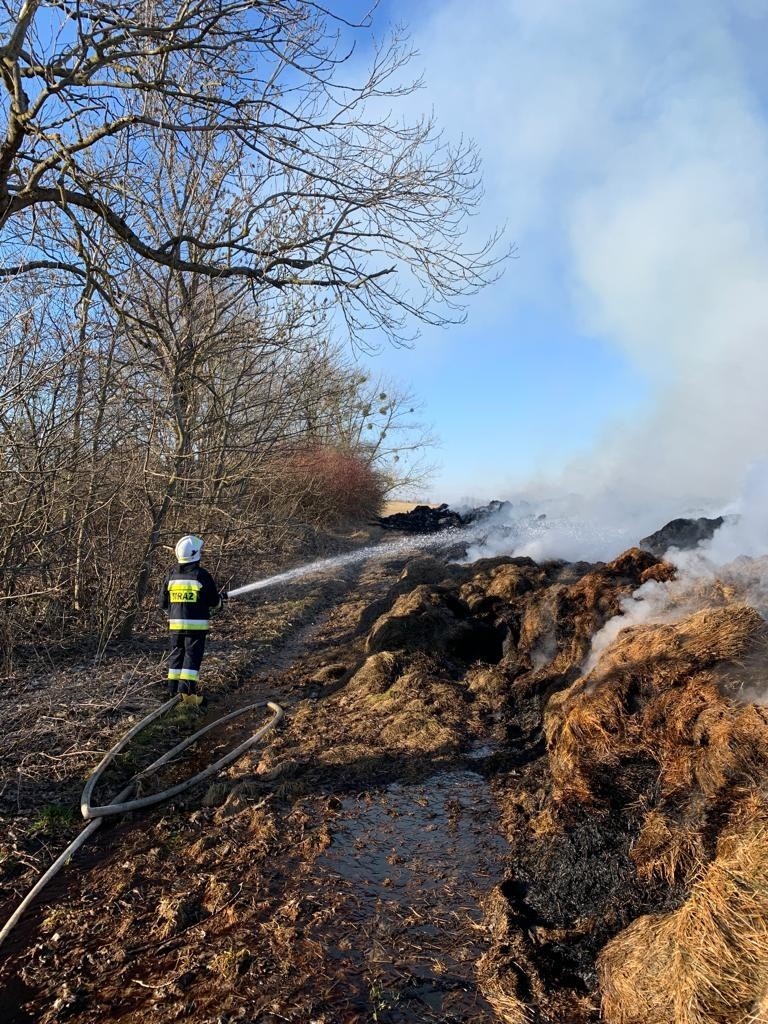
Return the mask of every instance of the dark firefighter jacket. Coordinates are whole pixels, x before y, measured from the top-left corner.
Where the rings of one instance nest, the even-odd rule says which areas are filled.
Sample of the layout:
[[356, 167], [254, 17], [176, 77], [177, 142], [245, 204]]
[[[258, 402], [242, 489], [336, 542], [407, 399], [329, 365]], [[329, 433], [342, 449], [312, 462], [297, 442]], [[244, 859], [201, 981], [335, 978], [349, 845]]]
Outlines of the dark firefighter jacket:
[[165, 577], [161, 594], [161, 606], [167, 612], [170, 630], [199, 631], [208, 630], [210, 616], [222, 608], [222, 598], [211, 575], [197, 562], [184, 564], [179, 564], [172, 568]]

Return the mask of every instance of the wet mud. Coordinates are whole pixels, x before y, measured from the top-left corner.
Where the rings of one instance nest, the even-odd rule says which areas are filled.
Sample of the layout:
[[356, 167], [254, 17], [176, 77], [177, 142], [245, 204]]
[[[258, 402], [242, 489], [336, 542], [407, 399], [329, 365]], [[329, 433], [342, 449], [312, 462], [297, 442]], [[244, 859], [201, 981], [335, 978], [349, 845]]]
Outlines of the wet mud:
[[323, 925], [323, 937], [344, 980], [345, 1000], [362, 1013], [373, 1007], [376, 1020], [393, 1024], [409, 1024], [419, 1021], [465, 1022], [498, 1020], [491, 1006], [484, 998], [475, 966], [490, 943], [483, 925], [482, 899], [499, 878], [508, 845], [496, 831], [498, 814], [485, 779], [472, 771], [441, 773], [416, 786], [393, 783], [381, 792], [334, 801], [330, 845], [317, 859], [306, 889], [306, 897], [323, 903], [331, 892], [337, 902], [333, 918]]

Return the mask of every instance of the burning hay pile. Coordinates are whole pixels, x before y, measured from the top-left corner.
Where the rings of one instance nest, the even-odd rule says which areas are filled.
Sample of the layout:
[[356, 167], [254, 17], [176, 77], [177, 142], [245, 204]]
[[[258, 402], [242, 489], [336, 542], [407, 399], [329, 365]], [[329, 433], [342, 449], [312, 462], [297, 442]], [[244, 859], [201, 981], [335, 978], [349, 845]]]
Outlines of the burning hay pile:
[[[485, 739], [497, 747], [485, 770], [494, 790], [511, 850], [507, 876], [487, 901], [487, 922], [496, 940], [478, 967], [486, 994], [504, 1020], [560, 1020], [583, 1024], [755, 1024], [764, 1021], [768, 986], [768, 803], [768, 710], [746, 698], [760, 688], [768, 662], [768, 627], [734, 581], [674, 582], [675, 569], [646, 550], [632, 549], [609, 564], [536, 563], [527, 558], [498, 558], [437, 572], [410, 571], [362, 618], [358, 662], [327, 706], [346, 726], [344, 750], [366, 769], [415, 765], [428, 753], [434, 770]], [[644, 584], [669, 595], [663, 616], [620, 629], [633, 594]], [[301, 743], [322, 762], [345, 760], [316, 717], [305, 723]], [[616, 625], [597, 649], [592, 641], [609, 622]]]
[[625, 814], [633, 839], [629, 854], [638, 880], [679, 904], [665, 913], [642, 914], [603, 948], [598, 959], [605, 1020], [613, 1024], [724, 1024], [764, 1021], [759, 1005], [768, 985], [768, 812], [764, 794], [768, 764], [768, 709], [741, 699], [743, 673], [768, 664], [768, 630], [763, 619], [748, 605], [737, 602], [703, 609], [678, 621], [632, 628], [619, 635], [589, 674], [548, 700], [545, 715], [550, 782], [550, 808], [555, 821], [566, 823], [573, 808]]
[[737, 682], [725, 682], [726, 670], [750, 655], [766, 656], [768, 638], [764, 621], [750, 606], [735, 604], [728, 607], [702, 610], [678, 623], [646, 626], [625, 631], [601, 657], [595, 669], [567, 690], [552, 696], [547, 705], [545, 718], [553, 785], [553, 800], [594, 801], [617, 783], [625, 763], [642, 759], [658, 767], [656, 784], [661, 801], [675, 803], [696, 793], [713, 800], [735, 783], [758, 785], [768, 762], [768, 712], [754, 705], [735, 702], [729, 694], [739, 690]]
[[[527, 615], [540, 622], [546, 608], [551, 641], [547, 667], [519, 654], [511, 694], [539, 693], [547, 754], [527, 768], [526, 790], [537, 786], [537, 802], [510, 795], [519, 810], [509, 818], [520, 838], [508, 888], [511, 914], [536, 922], [537, 928], [506, 941], [538, 991], [537, 1004], [560, 1013], [572, 998], [569, 1019], [614, 1024], [732, 1024], [763, 1021], [768, 980], [768, 887], [766, 780], [768, 776], [768, 709], [746, 699], [768, 667], [768, 626], [734, 586], [696, 584], [687, 595], [674, 590], [668, 614], [674, 619], [626, 628], [597, 657], [586, 675], [584, 639], [619, 596], [614, 581], [599, 569], [567, 589], [529, 597]], [[602, 999], [602, 1016], [593, 1008], [574, 1009], [586, 993]], [[520, 631], [521, 644], [529, 649], [542, 627]]]

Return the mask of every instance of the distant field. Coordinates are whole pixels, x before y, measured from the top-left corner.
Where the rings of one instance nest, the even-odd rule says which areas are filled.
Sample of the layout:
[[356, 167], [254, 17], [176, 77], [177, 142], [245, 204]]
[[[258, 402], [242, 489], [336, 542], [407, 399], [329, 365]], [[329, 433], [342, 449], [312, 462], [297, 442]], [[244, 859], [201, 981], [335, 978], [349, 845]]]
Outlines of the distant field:
[[421, 504], [427, 504], [431, 507], [437, 507], [437, 503], [431, 503], [419, 501], [403, 501], [393, 500], [385, 503], [383, 508], [382, 515], [387, 516], [398, 513], [405, 513], [410, 511]]

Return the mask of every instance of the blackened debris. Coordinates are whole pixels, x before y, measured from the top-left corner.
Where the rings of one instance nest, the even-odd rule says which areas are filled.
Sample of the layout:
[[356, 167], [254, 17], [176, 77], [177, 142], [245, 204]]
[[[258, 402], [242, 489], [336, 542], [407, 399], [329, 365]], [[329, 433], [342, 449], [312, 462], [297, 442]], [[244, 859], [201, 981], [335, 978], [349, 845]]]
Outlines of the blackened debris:
[[710, 539], [726, 520], [721, 516], [714, 518], [701, 517], [696, 519], [686, 518], [680, 518], [672, 520], [659, 530], [641, 540], [639, 546], [659, 557], [663, 557], [667, 550], [673, 547], [682, 550], [695, 549], [702, 541]]
[[395, 514], [384, 517], [380, 517], [377, 521], [382, 528], [415, 533], [432, 533], [451, 528], [461, 527], [464, 523], [462, 516], [450, 509], [448, 505], [444, 503], [435, 508], [425, 505], [419, 505], [408, 512]]

